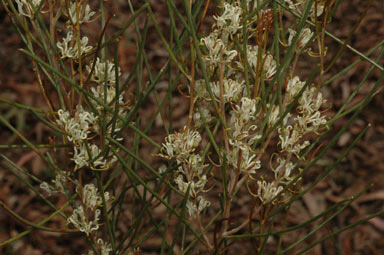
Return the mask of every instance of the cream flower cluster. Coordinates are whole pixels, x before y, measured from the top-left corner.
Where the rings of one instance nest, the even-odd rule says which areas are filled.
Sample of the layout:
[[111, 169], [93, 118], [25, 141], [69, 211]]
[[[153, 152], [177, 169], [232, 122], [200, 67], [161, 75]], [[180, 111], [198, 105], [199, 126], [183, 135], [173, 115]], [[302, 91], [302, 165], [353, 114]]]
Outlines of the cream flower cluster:
[[[98, 192], [98, 189], [92, 184], [86, 184], [82, 189], [82, 204], [75, 209], [73, 211], [72, 215], [67, 219], [68, 223], [73, 224], [75, 228], [89, 236], [90, 233], [99, 229], [100, 224], [99, 223], [101, 212], [98, 208], [102, 206], [102, 199]], [[108, 192], [105, 192], [104, 195], [105, 201], [109, 201], [110, 197]], [[91, 221], [89, 216], [89, 212], [93, 212], [93, 217]], [[76, 188], [79, 194], [79, 187]]]
[[[293, 171], [296, 167], [298, 161], [305, 160], [302, 156], [302, 151], [311, 144], [310, 140], [305, 136], [310, 133], [319, 133], [326, 127], [327, 119], [320, 111], [321, 106], [327, 101], [323, 97], [322, 93], [313, 86], [307, 86], [298, 99], [298, 105], [294, 114], [288, 113], [285, 117], [283, 121], [282, 127], [278, 128], [279, 140], [279, 152], [276, 157], [272, 157], [271, 161], [277, 166], [270, 168], [274, 173], [275, 180], [271, 182], [265, 181], [257, 181], [258, 186], [257, 195], [263, 203], [269, 203], [281, 193], [284, 185], [293, 180], [294, 175]], [[305, 82], [300, 81], [299, 77], [295, 76], [287, 82], [287, 87], [285, 97], [286, 103], [291, 103], [295, 97], [299, 95], [300, 91], [304, 88]], [[274, 125], [280, 118], [280, 112], [278, 107], [274, 106], [270, 119], [270, 126]], [[292, 158], [292, 155], [297, 156]]]
[[[124, 99], [124, 91], [119, 93], [117, 98], [116, 91], [116, 67], [118, 76], [117, 78], [121, 75], [120, 68], [114, 66], [116, 65], [108, 60], [104, 62], [97, 58], [94, 70], [92, 71], [92, 63], [86, 67], [87, 71], [91, 74], [91, 81], [96, 82], [96, 87], [91, 87], [91, 91], [94, 97], [105, 104], [105, 105], [114, 109], [117, 100], [118, 109], [116, 113], [120, 116], [126, 116], [128, 107]], [[103, 114], [104, 116], [104, 122], [109, 123], [112, 121], [113, 115], [109, 110], [104, 114], [104, 106], [99, 104], [96, 101], [94, 105], [95, 105], [99, 115]], [[114, 127], [114, 132], [120, 131], [123, 123], [118, 117]], [[112, 135], [112, 127], [110, 124], [107, 128], [108, 135]], [[115, 137], [116, 140], [121, 140], [121, 137]]]
[[229, 141], [231, 148], [229, 155], [227, 155], [228, 161], [232, 168], [248, 174], [254, 174], [261, 166], [261, 162], [257, 158], [255, 151], [252, 148], [253, 143], [262, 137], [256, 133], [257, 127], [254, 123], [256, 111], [256, 100], [244, 96], [241, 100], [240, 105], [236, 105], [236, 109], [231, 112], [230, 127], [231, 138]]
[[[65, 39], [64, 37], [62, 42], [57, 42], [56, 46], [57, 46], [61, 54], [61, 58], [66, 58], [77, 59], [81, 56], [90, 52], [93, 48], [92, 46], [88, 46], [88, 37], [84, 36], [81, 40], [79, 46], [76, 41], [73, 40], [73, 32], [68, 30], [66, 38], [65, 36]], [[73, 46], [70, 44], [74, 44]]]
[[[110, 168], [113, 163], [117, 160], [111, 151], [105, 154], [103, 149], [99, 145], [98, 137], [112, 137], [117, 140], [122, 140], [122, 137], [116, 135], [121, 129], [123, 124], [120, 118], [114, 117], [114, 111], [120, 116], [127, 115], [127, 104], [124, 100], [124, 92], [116, 93], [116, 79], [121, 75], [120, 68], [108, 60], [104, 61], [96, 58], [94, 66], [92, 61], [85, 67], [90, 76], [90, 81], [97, 85], [90, 87], [90, 92], [92, 96], [90, 99], [94, 107], [94, 112], [90, 112], [86, 110], [79, 104], [73, 113], [62, 109], [58, 110], [58, 115], [57, 124], [66, 134], [68, 141], [73, 143], [73, 160], [75, 164], [75, 170], [84, 167], [89, 167], [98, 170], [104, 170]], [[56, 43], [62, 58], [68, 58], [76, 60], [81, 56], [90, 52], [94, 48], [88, 45], [88, 39], [85, 35], [81, 40], [80, 50], [74, 36], [75, 30], [73, 26], [68, 26], [67, 36], [60, 42]], [[67, 17], [71, 24], [91, 22], [91, 17], [95, 14], [90, 8], [88, 4], [81, 4], [77, 11], [77, 3], [71, 2], [67, 11]], [[103, 148], [108, 148], [110, 145], [107, 139], [104, 140]], [[109, 123], [104, 127], [99, 126], [101, 123]], [[79, 20], [76, 18], [78, 10], [80, 15]], [[118, 106], [117, 112], [113, 109]], [[109, 106], [109, 110], [104, 109]]]
[[95, 117], [94, 114], [84, 110], [82, 106], [78, 106], [73, 117], [69, 111], [59, 110], [58, 113], [59, 118], [55, 121], [62, 130], [66, 133], [68, 141], [72, 142], [74, 151], [73, 160], [76, 165], [75, 170], [86, 166], [96, 169], [107, 169], [116, 161], [116, 157], [110, 152], [108, 157], [102, 156], [100, 148], [96, 144], [92, 144], [90, 140], [101, 130], [98, 123], [98, 117]]
[[[297, 108], [298, 114], [293, 119], [293, 125], [286, 125], [282, 128], [278, 128], [281, 150], [290, 153], [300, 157], [300, 151], [310, 145], [309, 140], [302, 141], [304, 136], [309, 133], [316, 133], [322, 129], [326, 125], [327, 121], [325, 116], [323, 116], [319, 110], [322, 105], [327, 101], [323, 98], [322, 93], [312, 86], [308, 86], [303, 92], [301, 96], [298, 100], [299, 104]], [[304, 85], [297, 76], [292, 79], [288, 83], [288, 89], [287, 98], [292, 99], [301, 90]]]
[[91, 11], [89, 4], [84, 5], [80, 5], [79, 8], [78, 12], [79, 16], [79, 23], [77, 20], [77, 6], [76, 2], [70, 2], [69, 8], [67, 11], [67, 16], [69, 20], [68, 22], [73, 24], [77, 24], [77, 23], [81, 24], [83, 23], [87, 23], [91, 21], [91, 17], [97, 12]]
[[[258, 128], [259, 119], [256, 110], [258, 103], [257, 99], [252, 99], [248, 93], [244, 79], [243, 72], [245, 70], [244, 63], [244, 59], [248, 60], [248, 70], [255, 74], [252, 78], [256, 78], [256, 72], [261, 73], [266, 81], [272, 79], [276, 71], [277, 65], [272, 54], [260, 48], [256, 45], [247, 44], [246, 49], [246, 58], [236, 45], [236, 34], [241, 32], [242, 24], [242, 20], [245, 15], [239, 1], [235, 1], [231, 3], [224, 2], [224, 8], [220, 16], [215, 17], [216, 21], [215, 28], [210, 35], [201, 39], [202, 45], [208, 49], [208, 54], [203, 57], [209, 67], [210, 76], [213, 80], [208, 83], [213, 93], [215, 101], [220, 102], [221, 93], [223, 93], [224, 104], [230, 104], [228, 127], [227, 130], [229, 138], [229, 146], [223, 153], [221, 158], [225, 158], [233, 173], [238, 172], [245, 176], [257, 173], [257, 170], [261, 168], [261, 162], [258, 153], [253, 147], [254, 143], [258, 141], [261, 137]], [[205, 109], [209, 109], [211, 104], [211, 100], [205, 84], [202, 80], [197, 80], [196, 85], [196, 96], [200, 98]], [[220, 90], [220, 78], [214, 78], [218, 68], [222, 68], [224, 74], [223, 81], [223, 91]], [[236, 177], [232, 173], [231, 178]], [[200, 128], [201, 124], [195, 126]]]
[[[254, 28], [257, 18], [250, 18], [245, 24], [243, 20], [246, 15], [242, 10], [240, 1], [224, 2], [221, 14], [215, 17], [216, 22], [211, 33], [201, 39], [201, 44], [206, 53], [203, 57], [207, 66], [207, 70], [210, 81], [206, 84], [203, 80], [197, 79], [195, 85], [195, 95], [205, 111], [204, 115], [208, 116], [206, 124], [215, 117], [210, 116], [210, 110], [214, 101], [228, 105], [226, 112], [230, 117], [227, 121], [228, 147], [222, 153], [233, 172], [239, 172], [245, 177], [252, 175], [261, 177], [256, 180], [257, 188], [254, 192], [263, 204], [273, 203], [277, 196], [283, 195], [284, 186], [293, 179], [294, 171], [298, 161], [303, 160], [301, 151], [310, 145], [310, 141], [306, 135], [310, 133], [318, 134], [325, 126], [327, 121], [319, 109], [325, 102], [321, 93], [312, 85], [303, 90], [305, 84], [298, 76], [288, 79], [284, 95], [282, 109], [277, 105], [272, 105], [267, 102], [265, 106], [261, 105], [256, 95], [251, 96], [252, 91], [246, 87], [244, 71], [248, 70], [248, 78], [251, 85], [257, 82], [265, 83], [270, 87], [277, 70], [277, 64], [272, 54], [264, 48], [251, 44], [254, 34]], [[264, 149], [259, 150], [256, 146], [266, 129], [262, 131], [258, 128], [266, 121], [268, 128], [272, 128], [280, 119], [281, 110], [284, 112], [287, 105], [293, 102], [300, 92], [295, 112], [288, 112], [284, 117], [280, 126], [277, 130], [279, 140], [277, 144], [278, 156], [271, 156], [270, 178], [264, 178], [258, 170], [262, 167], [260, 159]], [[294, 47], [296, 54], [302, 54], [311, 42], [314, 33], [307, 27], [302, 30]], [[287, 6], [300, 15], [306, 1], [286, 1]], [[240, 38], [242, 38], [242, 25], [246, 25], [249, 32], [246, 43], [245, 52], [241, 51], [243, 43]], [[317, 11], [317, 15], [321, 15], [324, 7], [319, 3], [316, 8], [312, 5], [311, 16]], [[288, 47], [290, 46], [296, 33], [294, 29], [289, 29]], [[201, 128], [204, 124], [201, 120], [199, 112], [195, 128]], [[211, 100], [207, 86], [211, 89], [214, 96]], [[223, 78], [218, 77], [220, 67], [224, 74]], [[268, 10], [260, 10], [259, 16], [268, 12]], [[250, 5], [252, 1], [247, 1], [250, 9], [257, 8]], [[222, 90], [220, 86], [220, 79], [222, 79]], [[235, 174], [231, 174], [229, 178], [234, 178]]]
[[177, 167], [174, 181], [176, 184], [179, 190], [185, 194], [189, 190], [189, 197], [186, 206], [190, 217], [195, 217], [197, 212], [198, 213], [202, 212], [206, 207], [210, 206], [210, 202], [201, 195], [208, 180], [206, 174], [204, 173], [204, 169], [207, 165], [203, 163], [203, 158], [198, 154], [195, 153], [196, 148], [198, 147], [201, 141], [201, 136], [197, 131], [187, 130], [185, 126], [183, 131], [172, 134], [165, 138], [165, 143], [163, 143], [163, 153], [159, 155], [169, 160], [171, 159], [175, 159], [178, 166]]

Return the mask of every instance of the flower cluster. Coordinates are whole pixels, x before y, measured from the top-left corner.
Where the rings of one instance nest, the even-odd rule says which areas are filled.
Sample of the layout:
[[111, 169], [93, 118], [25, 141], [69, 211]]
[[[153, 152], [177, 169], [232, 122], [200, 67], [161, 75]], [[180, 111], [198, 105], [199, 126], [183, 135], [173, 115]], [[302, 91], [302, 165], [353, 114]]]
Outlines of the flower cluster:
[[[69, 7], [67, 11], [68, 23], [74, 24], [78, 24], [87, 23], [91, 21], [91, 17], [97, 12], [91, 11], [91, 10], [89, 5], [87, 3], [85, 6], [80, 4], [78, 9], [77, 6], [76, 2], [70, 2], [70, 3]], [[79, 22], [77, 19], [77, 15], [79, 15]]]
[[[87, 167], [100, 170], [108, 169], [117, 159], [110, 150], [103, 150], [111, 145], [105, 138], [101, 147], [97, 137], [111, 137], [117, 140], [122, 140], [122, 137], [116, 135], [123, 127], [122, 116], [126, 116], [128, 107], [124, 99], [124, 92], [116, 93], [116, 80], [121, 75], [120, 68], [108, 60], [104, 61], [96, 58], [94, 66], [92, 61], [86, 68], [90, 76], [90, 82], [97, 85], [90, 87], [91, 99], [93, 106], [93, 112], [86, 111], [80, 104], [73, 113], [62, 109], [58, 110], [58, 115], [57, 124], [66, 134], [68, 141], [73, 143], [73, 160], [76, 165], [75, 170], [80, 168]], [[73, 26], [68, 26], [67, 36], [60, 42], [56, 43], [62, 58], [78, 59], [83, 55], [88, 53], [94, 48], [91, 46], [87, 46], [88, 40], [87, 36], [82, 37], [80, 44], [80, 49], [78, 43], [74, 39], [76, 31]], [[70, 24], [85, 23], [90, 22], [91, 17], [95, 14], [90, 8], [88, 4], [83, 4], [78, 7], [75, 2], [71, 2], [67, 11], [67, 15]], [[100, 123], [108, 123], [107, 126], [100, 127]], [[75, 18], [79, 15], [79, 19]]]
[[[306, 82], [301, 81], [298, 76], [288, 79], [281, 105], [272, 104], [268, 101], [264, 106], [257, 97], [261, 94], [260, 89], [266, 83], [272, 87], [271, 83], [276, 73], [278, 65], [273, 56], [262, 44], [251, 44], [253, 39], [257, 41], [262, 39], [255, 36], [255, 26], [266, 25], [263, 29], [267, 32], [270, 13], [267, 9], [262, 10], [253, 18], [249, 18], [247, 22], [242, 22], [247, 13], [241, 7], [241, 1], [224, 2], [221, 15], [215, 16], [216, 23], [211, 33], [201, 39], [202, 46], [206, 53], [203, 58], [207, 66], [207, 72], [210, 79], [208, 83], [203, 80], [197, 79], [195, 85], [195, 94], [207, 114], [215, 101], [220, 104], [229, 104], [225, 114], [230, 116], [225, 131], [228, 137], [228, 144], [221, 154], [222, 163], [226, 162], [232, 171], [230, 179], [237, 178], [235, 172], [245, 177], [253, 175], [257, 186], [255, 194], [263, 203], [273, 203], [278, 196], [282, 196], [284, 187], [292, 178], [298, 160], [302, 160], [301, 151], [310, 145], [310, 140], [305, 138], [308, 133], [318, 133], [326, 124], [326, 117], [321, 114], [320, 108], [325, 101], [320, 91], [314, 86], [308, 86], [304, 89]], [[260, 159], [263, 153], [263, 148], [257, 148], [257, 144], [262, 145], [260, 138], [281, 119], [281, 115], [289, 104], [294, 102], [295, 97], [297, 103], [296, 112], [286, 112], [277, 130], [279, 141], [277, 145], [279, 153], [279, 157], [271, 157], [271, 170], [274, 180], [261, 175], [258, 171], [262, 166]], [[300, 33], [294, 46], [296, 55], [305, 51], [311, 42], [314, 33], [306, 26]], [[304, 7], [305, 1], [293, 1], [286, 0], [287, 6], [300, 15]], [[311, 16], [323, 14], [323, 5], [318, 3], [311, 6]], [[289, 28], [288, 46], [291, 46], [297, 32]], [[254, 85], [253, 92], [245, 81], [245, 72], [248, 72], [248, 84]], [[242, 39], [242, 28], [246, 24], [247, 37]], [[201, 118], [197, 118], [196, 128], [202, 127]], [[267, 129], [258, 129], [263, 123], [267, 123]], [[254, 1], [248, 1], [249, 8], [253, 9], [257, 7], [249, 5]], [[219, 71], [223, 73], [224, 77], [218, 75]], [[208, 91], [212, 91], [213, 99]], [[209, 114], [209, 121], [213, 119]], [[238, 47], [243, 44], [247, 47]], [[238, 183], [234, 179], [232, 183]]]
[[204, 173], [204, 169], [207, 165], [203, 161], [201, 155], [194, 153], [201, 141], [201, 137], [198, 131], [187, 130], [185, 126], [183, 131], [179, 133], [175, 133], [168, 136], [163, 144], [163, 152], [160, 156], [170, 160], [171, 159], [175, 159], [178, 166], [177, 167], [174, 181], [176, 184], [179, 190], [185, 194], [189, 188], [188, 199], [186, 206], [190, 217], [195, 217], [197, 212], [198, 213], [202, 212], [206, 207], [210, 206], [210, 202], [201, 195], [208, 180], [206, 174]]
[[111, 152], [106, 156], [102, 154], [98, 145], [94, 144], [90, 141], [100, 130], [98, 123], [98, 118], [94, 116], [94, 114], [87, 111], [80, 106], [78, 106], [73, 117], [71, 115], [69, 111], [58, 110], [58, 120], [55, 121], [61, 129], [65, 132], [69, 141], [73, 143], [73, 148], [74, 152], [73, 159], [76, 165], [75, 170], [87, 166], [96, 169], [107, 169], [116, 161], [116, 157], [112, 156]]
[[262, 137], [256, 133], [257, 127], [254, 123], [256, 111], [256, 100], [246, 97], [242, 97], [240, 105], [236, 105], [235, 109], [231, 111], [230, 126], [231, 139], [229, 141], [231, 148], [230, 153], [227, 155], [229, 164], [234, 168], [248, 174], [253, 174], [261, 167], [261, 163], [252, 147], [253, 143]]
[[[73, 41], [73, 32], [68, 30], [66, 38], [65, 36], [65, 39], [64, 37], [62, 42], [57, 42], [56, 46], [57, 46], [60, 51], [61, 55], [61, 58], [64, 58], [77, 59], [81, 56], [90, 52], [93, 48], [92, 46], [88, 46], [88, 37], [84, 36], [80, 41], [80, 45], [75, 41]], [[71, 46], [71, 43], [75, 45]]]
[[[323, 98], [322, 93], [312, 86], [305, 89], [298, 101], [299, 104], [297, 108], [298, 114], [293, 119], [293, 125], [286, 125], [282, 128], [278, 129], [280, 140], [280, 144], [282, 151], [294, 154], [298, 157], [300, 157], [300, 152], [311, 143], [307, 140], [302, 142], [304, 136], [309, 133], [313, 132], [317, 132], [326, 125], [327, 121], [325, 116], [321, 115], [320, 108], [325, 102]], [[288, 87], [287, 98], [291, 99], [297, 95], [299, 91], [303, 88], [304, 84], [300, 81], [298, 77], [295, 77], [288, 82]]]
[[[100, 230], [103, 223], [101, 217], [103, 206], [107, 212], [110, 204], [106, 204], [111, 198], [108, 192], [100, 193], [94, 184], [83, 185], [83, 181], [90, 181], [94, 173], [75, 171], [84, 168], [89, 168], [93, 170], [106, 170], [112, 167], [117, 160], [114, 153], [119, 149], [110, 143], [111, 139], [122, 141], [121, 133], [129, 106], [124, 97], [124, 91], [119, 87], [118, 83], [121, 72], [119, 67], [105, 58], [104, 48], [94, 54], [95, 47], [90, 42], [84, 31], [90, 31], [82, 26], [95, 20], [96, 12], [92, 10], [88, 1], [76, 1], [16, 0], [9, 1], [10, 7], [7, 11], [15, 11], [17, 17], [23, 16], [27, 17], [17, 21], [30, 34], [43, 36], [43, 42], [47, 39], [55, 49], [48, 49], [43, 59], [47, 59], [51, 68], [36, 71], [41, 85], [41, 75], [46, 74], [48, 80], [52, 82], [60, 97], [60, 108], [54, 105], [55, 100], [46, 99], [54, 117], [50, 121], [63, 132], [63, 143], [70, 146], [64, 150], [70, 155], [71, 165], [66, 160], [64, 168], [55, 165], [56, 176], [49, 182], [42, 182], [40, 188], [50, 195], [59, 193], [67, 199], [73, 207], [73, 211], [67, 219], [68, 224], [86, 235], [91, 243], [94, 250], [87, 253], [107, 255], [112, 254], [112, 245], [101, 238], [103, 235]], [[26, 36], [26, 42], [31, 50], [36, 44], [41, 47], [37, 37]], [[60, 157], [52, 157], [51, 166], [61, 163]], [[72, 202], [75, 193], [80, 199]], [[61, 21], [65, 21], [65, 26], [60, 25]], [[57, 72], [66, 74], [57, 76]], [[54, 146], [55, 139], [50, 140]], [[56, 37], [57, 32], [62, 33]]]
[[[80, 205], [75, 209], [74, 209], [72, 214], [67, 221], [75, 226], [75, 228], [89, 236], [90, 233], [99, 229], [99, 223], [101, 212], [98, 208], [102, 206], [102, 198], [99, 194], [97, 188], [92, 184], [86, 184], [82, 189], [82, 205]], [[110, 198], [108, 192], [105, 192], [104, 195], [105, 201], [108, 201]], [[88, 211], [93, 213], [93, 220], [89, 219], [89, 215]], [[79, 189], [79, 187], [76, 188]]]
[[58, 173], [55, 178], [56, 179], [52, 180], [53, 185], [48, 184], [47, 182], [43, 182], [40, 184], [40, 188], [47, 192], [49, 196], [50, 196], [55, 193], [60, 193], [64, 194], [67, 181], [68, 181], [68, 177], [63, 174], [59, 173]]

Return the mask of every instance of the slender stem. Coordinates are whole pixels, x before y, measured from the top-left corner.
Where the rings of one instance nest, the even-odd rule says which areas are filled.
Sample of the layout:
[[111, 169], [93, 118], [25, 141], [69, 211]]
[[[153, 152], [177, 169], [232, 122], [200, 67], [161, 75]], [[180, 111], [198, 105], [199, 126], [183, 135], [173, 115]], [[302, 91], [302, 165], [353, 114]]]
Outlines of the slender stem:
[[18, 220], [24, 224], [32, 227], [33, 228], [45, 231], [54, 232], [64, 232], [68, 233], [79, 232], [79, 230], [75, 229], [57, 229], [46, 227], [43, 226], [29, 221], [25, 219], [19, 215], [10, 208], [2, 201], [0, 201], [0, 206], [5, 209], [8, 213]]

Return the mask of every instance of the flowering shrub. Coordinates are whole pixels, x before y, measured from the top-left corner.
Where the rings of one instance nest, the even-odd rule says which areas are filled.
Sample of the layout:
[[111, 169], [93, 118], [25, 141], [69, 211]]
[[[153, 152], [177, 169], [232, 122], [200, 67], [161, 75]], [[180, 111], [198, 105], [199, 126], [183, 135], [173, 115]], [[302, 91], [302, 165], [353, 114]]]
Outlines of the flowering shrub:
[[[90, 245], [85, 254], [140, 254], [140, 246], [145, 251], [145, 241], [158, 233], [162, 237], [161, 253], [190, 254], [204, 250], [211, 254], [224, 254], [237, 239], [251, 238], [256, 254], [262, 254], [275, 225], [282, 223], [272, 218], [306, 192], [302, 186], [302, 177], [326, 151], [318, 144], [339, 116], [327, 116], [329, 105], [323, 93], [326, 48], [324, 44], [325, 26], [331, 16], [334, 1], [296, 0], [275, 1], [247, 0], [218, 1], [211, 29], [204, 29], [204, 23], [211, 1], [184, 1], [184, 14], [178, 9], [173, 1], [165, 1], [170, 12], [171, 39], [166, 41], [148, 1], [135, 11], [130, 1], [131, 19], [119, 31], [108, 38], [105, 33], [110, 20], [105, 20], [103, 0], [97, 8], [89, 1], [15, 0], [3, 4], [21, 32], [26, 48], [23, 52], [32, 58], [41, 91], [49, 108], [41, 118], [55, 133], [50, 134], [50, 151], [45, 154], [40, 153], [38, 148], [20, 136], [45, 162], [51, 172], [52, 180], [33, 179], [40, 183], [40, 190], [34, 191], [68, 223], [58, 232], [81, 232]], [[189, 101], [189, 115], [184, 127], [178, 130], [164, 124], [167, 133], [160, 146], [148, 133], [158, 115], [167, 123], [163, 113], [166, 103], [172, 107], [172, 93], [176, 84], [188, 84], [184, 95]], [[115, 52], [119, 38], [130, 25], [135, 26], [138, 53], [136, 66], [130, 75], [124, 75], [118, 64], [118, 56], [108, 58], [108, 47], [115, 43]], [[151, 69], [143, 46], [150, 20], [169, 54], [169, 60], [155, 76]], [[143, 128], [139, 110], [152, 93], [160, 107], [147, 126]], [[249, 195], [249, 216], [233, 222], [233, 206], [245, 192]], [[296, 70], [297, 64], [305, 54], [318, 61], [320, 66], [309, 75], [303, 75]], [[155, 86], [168, 69], [168, 95], [159, 103]], [[101, 21], [98, 43], [87, 37], [87, 25]], [[150, 165], [142, 155], [142, 139], [154, 148]], [[48, 200], [50, 196], [64, 197], [67, 202], [63, 208], [58, 208]], [[299, 241], [285, 248], [277, 247], [276, 254], [286, 253], [303, 241]], [[175, 27], [175, 14], [185, 29], [180, 33]], [[166, 213], [158, 220], [153, 212], [165, 208]], [[136, 18], [146, 16], [144, 28], [137, 25]], [[57, 100], [48, 97], [48, 85], [57, 95]], [[144, 67], [149, 78], [147, 85], [142, 82]], [[43, 226], [44, 222], [32, 227], [48, 231], [53, 230]], [[127, 93], [127, 86], [136, 86], [136, 93]], [[131, 75], [136, 76], [137, 84], [131, 84]], [[122, 218], [131, 220], [121, 226]], [[281, 241], [284, 233], [285, 229], [278, 233]], [[172, 74], [173, 68], [178, 68], [178, 74]], [[178, 224], [172, 224], [173, 217], [177, 218]], [[170, 238], [170, 231], [175, 231], [174, 237]], [[187, 53], [183, 46], [190, 46]]]

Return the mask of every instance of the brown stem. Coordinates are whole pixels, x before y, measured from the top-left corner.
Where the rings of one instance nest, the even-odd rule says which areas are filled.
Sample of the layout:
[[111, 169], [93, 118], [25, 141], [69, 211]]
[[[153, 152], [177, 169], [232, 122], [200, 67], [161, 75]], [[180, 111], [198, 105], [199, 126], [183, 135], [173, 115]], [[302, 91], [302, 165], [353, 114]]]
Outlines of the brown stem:
[[196, 217], [201, 233], [206, 244], [206, 247], [207, 245], [209, 251], [212, 251], [214, 247], [212, 245], [210, 242], [205, 229], [202, 224], [199, 211], [197, 209], [196, 213]]

